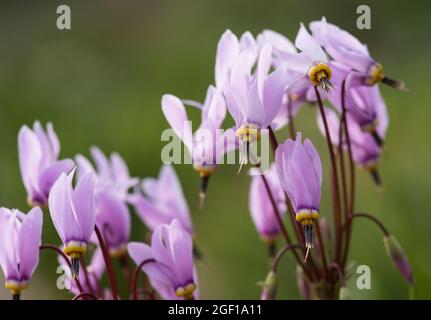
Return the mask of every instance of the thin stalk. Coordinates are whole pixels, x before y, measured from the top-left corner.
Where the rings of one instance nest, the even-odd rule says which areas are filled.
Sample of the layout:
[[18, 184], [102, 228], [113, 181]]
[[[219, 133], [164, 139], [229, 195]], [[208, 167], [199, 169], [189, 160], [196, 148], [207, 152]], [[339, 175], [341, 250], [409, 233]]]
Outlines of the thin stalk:
[[281, 259], [284, 255], [284, 254], [290, 250], [298, 249], [302, 249], [302, 246], [298, 244], [288, 244], [278, 251], [274, 258], [272, 262], [271, 270], [275, 273], [277, 272], [278, 266]]
[[81, 293], [72, 298], [72, 300], [79, 300], [83, 298], [89, 298], [93, 300], [98, 300], [98, 298], [93, 294], [89, 292], [81, 292]]
[[[61, 249], [56, 246], [52, 244], [43, 244], [38, 248], [41, 250], [45, 250], [47, 249], [55, 251], [58, 254], [62, 256], [64, 260], [67, 264], [70, 270], [71, 268], [71, 264], [68, 257]], [[83, 290], [82, 286], [78, 277], [75, 277], [75, 281], [79, 291], [80, 291], [82, 294]]]
[[138, 295], [137, 288], [137, 281], [139, 277], [140, 272], [143, 266], [148, 263], [155, 262], [155, 260], [153, 259], [149, 259], [145, 260], [138, 265], [134, 272], [130, 286], [131, 287], [132, 297], [133, 300], [137, 300], [137, 293]]
[[291, 139], [294, 139], [296, 134], [294, 123], [294, 120], [292, 112], [292, 107], [290, 99], [289, 99], [287, 104], [288, 122], [289, 131]]
[[85, 283], [88, 289], [93, 293], [95, 292], [95, 291], [92, 285], [90, 280], [88, 271], [86, 266], [85, 263], [83, 256], [82, 255], [80, 259], [81, 269], [83, 270], [85, 278]]
[[346, 285], [345, 277], [344, 276], [342, 271], [340, 267], [337, 263], [332, 263], [331, 265], [331, 269], [335, 270], [337, 273], [339, 279], [340, 285], [340, 286], [345, 287]]
[[341, 229], [341, 223], [340, 200], [340, 190], [338, 180], [338, 174], [336, 161], [329, 129], [323, 105], [320, 94], [317, 88], [318, 87], [314, 87], [320, 112], [323, 122], [325, 130], [325, 133], [329, 151], [332, 170], [333, 191], [334, 213], [335, 235], [335, 261], [338, 261], [340, 256], [342, 238]]
[[319, 244], [319, 248], [322, 261], [323, 269], [324, 267], [325, 278], [327, 279], [329, 278], [329, 274], [327, 261], [326, 256], [324, 244], [323, 237], [322, 237], [319, 223], [315, 223], [315, 227], [318, 240]]
[[[355, 167], [352, 154], [351, 142], [347, 120], [346, 116], [344, 123], [344, 129], [346, 138], [348, 154], [349, 161], [350, 177], [350, 197], [348, 215], [345, 225], [346, 238], [341, 266], [344, 269], [347, 262], [348, 255], [351, 237], [352, 228], [351, 223], [351, 215], [354, 211], [355, 193]], [[345, 79], [342, 83], [342, 109], [344, 114], [346, 114], [345, 97]]]
[[372, 221], [379, 227], [384, 234], [386, 236], [390, 236], [390, 232], [388, 230], [381, 221], [372, 215], [367, 213], [353, 213], [351, 217], [351, 221], [352, 220], [356, 218], [362, 217]]
[[95, 230], [103, 256], [105, 263], [108, 276], [108, 280], [111, 288], [112, 294], [114, 300], [118, 300], [118, 289], [111, 258], [107, 247], [104, 239], [97, 225], [95, 225]]
[[341, 116], [339, 130], [339, 135], [338, 139], [339, 143], [338, 148], [338, 153], [340, 161], [341, 181], [342, 187], [341, 185], [342, 191], [343, 204], [344, 214], [344, 221], [347, 221], [348, 217], [349, 210], [348, 199], [348, 194], [346, 176], [346, 171], [344, 158], [343, 145], [343, 129], [345, 124], [346, 126], [346, 113], [344, 109], [344, 107], [341, 114]]

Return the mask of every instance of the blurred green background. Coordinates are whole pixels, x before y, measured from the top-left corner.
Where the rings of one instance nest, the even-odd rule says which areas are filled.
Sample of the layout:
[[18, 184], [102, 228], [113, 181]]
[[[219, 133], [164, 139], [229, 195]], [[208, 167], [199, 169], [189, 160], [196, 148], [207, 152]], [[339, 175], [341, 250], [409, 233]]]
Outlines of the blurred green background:
[[[161, 131], [168, 126], [161, 112], [160, 101], [163, 93], [171, 93], [183, 98], [203, 100], [208, 85], [213, 82], [215, 52], [218, 39], [227, 27], [237, 34], [249, 30], [255, 35], [265, 28], [274, 29], [294, 40], [300, 21], [307, 23], [322, 16], [355, 34], [368, 45], [374, 57], [382, 63], [389, 75], [404, 80], [413, 92], [409, 94], [382, 87], [390, 114], [390, 124], [385, 151], [381, 164], [381, 172], [384, 182], [384, 195], [378, 195], [367, 173], [358, 170], [357, 209], [376, 214], [397, 237], [408, 253], [412, 263], [417, 284], [415, 296], [422, 299], [431, 299], [431, 251], [429, 246], [431, 203], [431, 146], [430, 106], [431, 92], [429, 88], [430, 57], [429, 24], [431, 4], [424, 1], [405, 2], [398, 4], [392, 1], [254, 1], [210, 0], [146, 1], [0, 1], [0, 206], [27, 210], [26, 196], [18, 169], [16, 138], [19, 128], [38, 119], [43, 122], [52, 121], [62, 144], [61, 157], [73, 157], [77, 152], [87, 155], [90, 145], [96, 145], [106, 152], [119, 151], [126, 160], [133, 176], [157, 176], [160, 165]], [[256, 283], [264, 279], [267, 272], [267, 252], [256, 233], [248, 212], [249, 179], [246, 174], [236, 175], [236, 166], [225, 166], [211, 180], [205, 208], [202, 212], [197, 209], [199, 179], [189, 164], [175, 166], [191, 208], [199, 245], [205, 256], [205, 262], [198, 265], [202, 298], [252, 299], [260, 297], [260, 290]], [[403, 299], [408, 297], [408, 287], [386, 257], [380, 231], [368, 221], [357, 221], [353, 232], [351, 259], [357, 263], [370, 265], [372, 273], [372, 290], [357, 290], [355, 284], [356, 276], [348, 283], [354, 297], [360, 299]], [[69, 294], [56, 288], [56, 258], [53, 253], [43, 252], [31, 286], [23, 294], [23, 298], [71, 298]], [[308, 107], [302, 109], [296, 121], [297, 127], [316, 144], [328, 170], [326, 145], [315, 126], [315, 111]], [[281, 264], [279, 299], [298, 299], [293, 258], [287, 257]], [[59, 31], [56, 27], [56, 9], [58, 4], [69, 4], [72, 11], [72, 31]], [[356, 6], [368, 3], [372, 11], [372, 30], [356, 30]], [[45, 217], [44, 242], [59, 243], [48, 213]], [[329, 178], [325, 176], [321, 214], [330, 216]], [[142, 241], [146, 229], [134, 215], [133, 236]], [[1, 288], [0, 297], [9, 298], [8, 292]]]

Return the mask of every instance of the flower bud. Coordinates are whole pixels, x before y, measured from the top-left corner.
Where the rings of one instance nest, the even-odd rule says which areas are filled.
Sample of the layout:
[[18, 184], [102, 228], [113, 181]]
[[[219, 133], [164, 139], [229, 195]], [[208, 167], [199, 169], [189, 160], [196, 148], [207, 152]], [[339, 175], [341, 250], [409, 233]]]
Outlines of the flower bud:
[[389, 257], [394, 265], [399, 271], [405, 279], [405, 280], [411, 284], [414, 284], [414, 280], [411, 266], [409, 262], [406, 254], [395, 237], [393, 235], [389, 235], [384, 237], [384, 241], [385, 247]]
[[275, 299], [276, 295], [277, 287], [277, 277], [275, 272], [274, 271], [270, 271], [267, 276], [265, 280], [262, 284], [262, 287], [261, 300], [271, 300]]

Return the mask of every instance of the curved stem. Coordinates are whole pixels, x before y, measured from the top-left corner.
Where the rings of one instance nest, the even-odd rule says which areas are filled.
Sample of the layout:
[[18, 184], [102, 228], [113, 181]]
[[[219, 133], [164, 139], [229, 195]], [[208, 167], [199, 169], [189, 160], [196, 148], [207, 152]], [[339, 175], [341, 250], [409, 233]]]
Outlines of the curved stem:
[[81, 293], [72, 298], [72, 300], [79, 300], [83, 298], [89, 298], [93, 300], [98, 300], [98, 298], [93, 294], [89, 292], [81, 292]]
[[106, 267], [107, 272], [108, 276], [108, 280], [112, 291], [112, 295], [114, 300], [118, 300], [118, 289], [116, 280], [115, 275], [113, 270], [112, 261], [107, 247], [104, 239], [97, 225], [95, 225], [95, 229], [96, 235], [98, 239], [100, 248], [101, 248]]
[[322, 100], [319, 92], [316, 86], [314, 87], [321, 116], [323, 121], [327, 143], [329, 152], [332, 170], [333, 193], [334, 209], [335, 238], [335, 261], [338, 261], [340, 255], [342, 238], [341, 229], [341, 223], [340, 200], [340, 192], [338, 180], [338, 174], [336, 161], [331, 137], [325, 113]]
[[351, 220], [354, 220], [352, 219], [362, 217], [372, 221], [381, 229], [385, 236], [389, 236], [390, 234], [388, 230], [383, 224], [382, 222], [372, 215], [367, 213], [353, 213], [351, 216]]
[[302, 246], [297, 244], [287, 244], [289, 245], [285, 245], [282, 249], [279, 250], [273, 260], [271, 269], [275, 274], [277, 271], [277, 269], [280, 261], [284, 254], [290, 250], [295, 249], [302, 249]]
[[340, 267], [337, 263], [332, 263], [331, 265], [331, 269], [334, 269], [337, 273], [339, 280], [341, 286], [344, 287], [346, 286], [345, 278], [342, 271]]
[[[47, 249], [55, 251], [57, 254], [61, 255], [64, 260], [67, 264], [70, 270], [71, 268], [71, 264], [69, 258], [61, 249], [56, 246], [52, 244], [42, 244], [39, 248], [40, 250], [44, 250]], [[82, 286], [78, 277], [75, 277], [75, 281], [78, 288], [81, 293], [83, 292], [83, 290]]]
[[[349, 159], [350, 177], [350, 196], [348, 216], [345, 227], [346, 231], [346, 237], [344, 250], [343, 255], [342, 263], [341, 265], [344, 270], [347, 260], [350, 243], [351, 233], [351, 214], [354, 210], [355, 194], [355, 168], [352, 153], [351, 143], [347, 119], [344, 122], [344, 127], [347, 145]], [[342, 83], [342, 109], [344, 114], [346, 113], [345, 98], [345, 79]]]
[[323, 238], [321, 234], [320, 226], [318, 222], [316, 222], [315, 225], [316, 232], [319, 243], [320, 256], [321, 254], [323, 269], [324, 267], [325, 278], [328, 279], [329, 274], [328, 270], [328, 266], [326, 256]]
[[132, 298], [133, 300], [137, 300], [137, 281], [141, 270], [144, 265], [148, 263], [155, 262], [155, 260], [153, 259], [148, 259], [146, 260], [145, 260], [138, 265], [134, 272], [131, 283]]
[[83, 270], [85, 278], [85, 283], [87, 287], [90, 291], [94, 293], [95, 291], [92, 285], [90, 280], [88, 271], [86, 266], [85, 263], [83, 256], [82, 255], [80, 259], [81, 269]]

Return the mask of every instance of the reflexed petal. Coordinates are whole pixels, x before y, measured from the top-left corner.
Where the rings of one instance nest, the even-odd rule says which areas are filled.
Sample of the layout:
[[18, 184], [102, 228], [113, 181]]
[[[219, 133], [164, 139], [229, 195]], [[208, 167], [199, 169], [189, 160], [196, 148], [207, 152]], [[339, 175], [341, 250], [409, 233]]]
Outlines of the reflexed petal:
[[215, 67], [215, 81], [217, 88], [222, 89], [228, 77], [228, 73], [239, 52], [239, 44], [238, 39], [230, 30], [226, 30], [219, 41], [217, 48], [216, 60]]
[[181, 100], [176, 97], [172, 95], [167, 94], [162, 97], [162, 110], [169, 124], [175, 132], [177, 136], [181, 139], [188, 149], [191, 155], [192, 151], [192, 143], [193, 139], [191, 126], [186, 113], [185, 108]]
[[39, 141], [36, 136], [27, 126], [23, 126], [20, 130], [18, 136], [18, 143], [19, 161], [21, 174], [26, 190], [31, 198], [35, 193], [39, 192], [38, 185], [38, 181], [39, 167], [42, 157], [42, 150]]
[[301, 23], [295, 42], [296, 47], [298, 48], [303, 52], [311, 59], [315, 62], [322, 62], [326, 63], [327, 59], [326, 55], [323, 50], [318, 43], [308, 32], [303, 24]]

